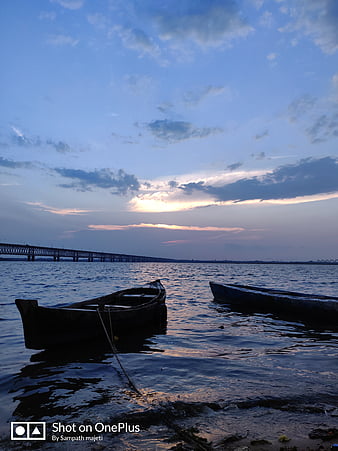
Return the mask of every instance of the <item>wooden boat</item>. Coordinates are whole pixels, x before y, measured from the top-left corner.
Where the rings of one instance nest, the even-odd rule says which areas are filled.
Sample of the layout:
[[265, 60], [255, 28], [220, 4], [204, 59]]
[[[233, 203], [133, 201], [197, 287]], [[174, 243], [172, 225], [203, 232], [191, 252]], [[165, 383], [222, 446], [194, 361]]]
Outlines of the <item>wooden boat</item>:
[[235, 284], [221, 284], [210, 281], [210, 287], [216, 301], [230, 305], [246, 311], [255, 312], [263, 312], [283, 314], [289, 317], [295, 318], [312, 320], [312, 322], [320, 322], [322, 321], [336, 324], [338, 327], [338, 297], [333, 297], [321, 295], [315, 295], [251, 286]]
[[158, 330], [166, 324], [166, 307], [165, 302], [166, 292], [159, 279], [140, 287], [127, 289], [93, 299], [60, 306], [50, 307], [39, 306], [37, 300], [16, 299], [16, 303], [22, 318], [26, 348], [41, 349], [55, 348], [67, 344], [72, 344], [90, 340], [107, 340], [107, 331], [110, 337], [116, 336], [120, 337], [126, 335], [128, 336]]

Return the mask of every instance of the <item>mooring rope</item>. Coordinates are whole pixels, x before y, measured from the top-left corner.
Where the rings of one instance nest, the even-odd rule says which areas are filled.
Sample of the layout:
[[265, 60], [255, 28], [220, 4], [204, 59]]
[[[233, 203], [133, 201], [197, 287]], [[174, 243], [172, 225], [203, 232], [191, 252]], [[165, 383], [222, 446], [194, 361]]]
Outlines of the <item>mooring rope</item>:
[[102, 325], [108, 341], [111, 347], [114, 356], [119, 365], [129, 384], [129, 385], [138, 395], [143, 396], [143, 395], [138, 389], [134, 383], [131, 379], [119, 358], [118, 353], [118, 351], [114, 343], [114, 338], [111, 319], [110, 316], [110, 310], [109, 313], [110, 322], [111, 330], [111, 337], [110, 337], [100, 311], [98, 307], [97, 311]]
[[[118, 351], [114, 343], [114, 337], [110, 310], [108, 308], [109, 316], [110, 328], [111, 336], [109, 336], [109, 333], [104, 322], [99, 307], [97, 311], [106, 336], [114, 356], [127, 380], [129, 385], [131, 389], [147, 403], [152, 408], [160, 406], [163, 409], [159, 401], [157, 406], [153, 402], [149, 400], [147, 395], [146, 395], [139, 390], [128, 374], [121, 361], [118, 355]], [[205, 445], [197, 440], [190, 432], [186, 431], [182, 428], [169, 419], [164, 417], [163, 421], [167, 426], [175, 431], [179, 437], [181, 437], [185, 442], [193, 444], [195, 451], [209, 451], [212, 449], [209, 445]]]

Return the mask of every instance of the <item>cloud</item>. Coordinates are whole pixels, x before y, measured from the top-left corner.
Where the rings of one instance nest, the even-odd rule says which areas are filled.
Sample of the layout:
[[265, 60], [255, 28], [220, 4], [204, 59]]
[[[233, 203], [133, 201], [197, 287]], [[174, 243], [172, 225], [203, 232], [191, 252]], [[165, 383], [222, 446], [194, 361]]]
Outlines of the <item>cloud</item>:
[[103, 14], [99, 13], [94, 13], [96, 14], [89, 14], [87, 17], [88, 23], [98, 28], [98, 29], [102, 29], [105, 30], [109, 24], [109, 22], [107, 16]]
[[273, 53], [269, 53], [266, 58], [270, 61], [272, 61], [276, 60], [277, 56], [278, 56], [277, 54], [272, 52]]
[[51, 3], [56, 3], [63, 7], [67, 9], [74, 10], [81, 9], [84, 3], [84, 0], [50, 0]]
[[255, 7], [257, 10], [261, 9], [264, 3], [264, 0], [251, 0], [251, 2]]
[[141, 224], [117, 225], [88, 225], [88, 228], [92, 230], [103, 230], [107, 231], [118, 230], [125, 230], [135, 228], [152, 228], [172, 230], [194, 231], [203, 232], [231, 232], [236, 233], [246, 230], [241, 227], [228, 227], [206, 226], [191, 226], [168, 224], [159, 224], [139, 223]]
[[32, 168], [33, 166], [33, 164], [29, 162], [20, 162], [6, 159], [2, 157], [0, 157], [0, 166], [8, 168], [16, 169], [17, 168]]
[[134, 137], [130, 135], [121, 135], [117, 133], [113, 132], [112, 131], [111, 135], [113, 138], [120, 141], [124, 144], [138, 144], [139, 141]]
[[79, 42], [79, 40], [72, 37], [68, 35], [59, 34], [57, 35], [52, 35], [48, 37], [47, 42], [49, 44], [55, 46], [68, 46], [75, 47]]
[[146, 75], [130, 74], [129, 74], [124, 77], [127, 86], [130, 91], [134, 94], [141, 95], [150, 90], [154, 87], [155, 81], [152, 77]]
[[213, 96], [218, 96], [226, 93], [226, 94], [230, 95], [230, 90], [223, 86], [217, 86], [209, 85], [198, 89], [189, 91], [183, 94], [183, 101], [185, 105], [192, 107], [198, 105], [202, 101], [208, 97]]
[[122, 43], [126, 48], [137, 51], [140, 57], [147, 55], [157, 59], [160, 57], [161, 53], [160, 47], [155, 43], [153, 39], [146, 34], [142, 29], [138, 28], [130, 28], [124, 27], [120, 25], [114, 25], [111, 29], [109, 35], [111, 36], [115, 34], [121, 39]]
[[93, 210], [89, 210], [72, 208], [59, 208], [48, 206], [40, 202], [25, 202], [25, 204], [38, 208], [39, 210], [48, 212], [53, 214], [65, 216], [68, 215], [80, 215], [85, 214], [91, 212], [93, 212]]
[[225, 171], [207, 171], [177, 175], [174, 179], [170, 176], [153, 180], [149, 183], [142, 183], [140, 190], [135, 197], [129, 201], [129, 208], [131, 211], [146, 212], [168, 212], [190, 210], [195, 208], [204, 207], [217, 204], [213, 196], [201, 191], [192, 191], [191, 196], [187, 196], [185, 191], [182, 191], [179, 187], [186, 184], [203, 180], [204, 183], [210, 185], [223, 185], [234, 181], [244, 177], [255, 176], [263, 174], [267, 171], [246, 171], [237, 169], [233, 171], [229, 170]]
[[303, 116], [309, 112], [313, 109], [317, 102], [316, 98], [308, 94], [304, 94], [304, 95], [298, 97], [291, 102], [288, 107], [288, 112], [290, 121], [292, 122], [296, 121]]
[[46, 145], [47, 144], [54, 148], [57, 152], [61, 153], [65, 153], [73, 151], [72, 150], [71, 148], [66, 142], [62, 141], [54, 141], [50, 139], [49, 139], [47, 140], [46, 141]]
[[228, 169], [231, 171], [233, 171], [237, 169], [243, 165], [243, 163], [239, 162], [235, 163], [234, 163], [227, 166], [227, 170]]
[[331, 85], [332, 92], [331, 97], [331, 98], [337, 105], [338, 103], [338, 72], [332, 76]]
[[264, 131], [255, 135], [254, 138], [256, 140], [260, 140], [268, 136], [269, 135], [269, 131], [268, 130], [264, 130]]
[[246, 37], [253, 29], [247, 23], [240, 13], [235, 2], [231, 1], [217, 0], [182, 0], [173, 7], [169, 4], [165, 4], [154, 14], [154, 18], [159, 29], [160, 38], [165, 41], [173, 40], [176, 41], [189, 40], [201, 47], [216, 47], [224, 45], [228, 45], [236, 38]]
[[169, 62], [168, 55], [179, 57], [189, 58], [192, 53], [191, 43], [199, 48], [230, 46], [235, 39], [246, 37], [253, 29], [241, 14], [236, 1], [232, 0], [183, 0], [172, 2], [149, 1], [139, 2], [125, 0], [110, 2], [110, 10], [112, 14], [108, 18], [100, 13], [89, 14], [87, 18], [88, 22], [104, 33], [109, 38], [117, 37], [125, 48], [132, 50], [138, 53], [140, 57], [151, 57], [163, 66], [167, 66]]
[[170, 113], [173, 110], [174, 106], [171, 102], [164, 102], [159, 105], [158, 106], [157, 108], [161, 113], [166, 114]]
[[305, 130], [310, 138], [311, 143], [320, 143], [325, 141], [331, 137], [338, 137], [338, 112], [331, 114], [324, 114], [317, 118], [313, 124]]
[[190, 243], [193, 241], [191, 240], [170, 240], [168, 241], [163, 241], [162, 244], [165, 245], [180, 245], [188, 243]]
[[266, 156], [265, 152], [262, 151], [256, 154], [251, 154], [251, 156], [257, 160], [262, 160], [266, 158]]
[[50, 146], [59, 153], [63, 153], [72, 152], [72, 148], [65, 141], [59, 140], [59, 141], [51, 139], [43, 139], [38, 136], [30, 136], [26, 134], [16, 126], [12, 126], [11, 129], [12, 129], [11, 140], [14, 144], [24, 147], [37, 147]]
[[11, 139], [14, 144], [21, 146], [29, 146], [27, 147], [34, 146], [40, 146], [41, 142], [40, 138], [36, 137], [29, 137], [21, 130], [17, 127], [15, 126], [11, 126], [12, 133], [11, 135]]
[[273, 14], [269, 11], [264, 11], [260, 18], [259, 23], [262, 27], [269, 28], [271, 28], [272, 27], [274, 23]]
[[338, 136], [338, 111], [336, 103], [331, 103], [324, 99], [321, 101], [309, 95], [304, 95], [294, 100], [289, 106], [288, 109], [289, 120], [292, 122], [299, 122], [303, 125], [304, 129], [312, 144], [321, 143]]
[[201, 191], [214, 197], [215, 200], [221, 202], [240, 202], [252, 200], [272, 200], [291, 199], [300, 197], [334, 193], [338, 193], [338, 159], [331, 157], [326, 157], [318, 159], [307, 158], [294, 165], [289, 165], [281, 166], [274, 170], [260, 177], [245, 178], [222, 186], [218, 186], [207, 184], [202, 181], [185, 184], [178, 187], [187, 194], [192, 194], [195, 192]]
[[169, 143], [173, 143], [182, 141], [193, 138], [204, 138], [214, 134], [224, 131], [220, 128], [214, 127], [208, 127], [198, 128], [193, 126], [190, 122], [169, 120], [168, 118], [163, 120], [156, 120], [147, 124], [147, 128], [155, 137], [160, 139]]
[[68, 184], [62, 184], [59, 186], [66, 188], [72, 188], [81, 191], [90, 191], [94, 188], [113, 189], [112, 194], [126, 195], [129, 191], [134, 192], [139, 190], [140, 186], [139, 182], [135, 176], [127, 173], [122, 169], [120, 169], [115, 173], [108, 168], [91, 171], [86, 171], [78, 169], [55, 168], [54, 170], [63, 177], [72, 179], [74, 183]]
[[335, 88], [337, 89], [338, 87], [338, 72], [332, 76], [332, 83], [334, 87]]
[[335, 53], [338, 49], [338, 29], [337, 25], [338, 19], [338, 2], [335, 0], [299, 0], [296, 8], [290, 8], [291, 22], [286, 26], [280, 29], [281, 32], [294, 32], [309, 37], [324, 53], [331, 54]]

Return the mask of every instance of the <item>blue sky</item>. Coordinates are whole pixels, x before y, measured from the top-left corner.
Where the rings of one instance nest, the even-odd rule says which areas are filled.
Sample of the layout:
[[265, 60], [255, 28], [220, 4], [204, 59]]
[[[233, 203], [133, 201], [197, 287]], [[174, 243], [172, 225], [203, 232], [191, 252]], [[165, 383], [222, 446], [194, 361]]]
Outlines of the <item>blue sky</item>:
[[0, 241], [177, 258], [210, 259], [329, 259], [338, 257], [338, 4], [335, 0], [62, 0], [3, 0], [0, 5], [1, 51], [0, 169], [1, 211]]

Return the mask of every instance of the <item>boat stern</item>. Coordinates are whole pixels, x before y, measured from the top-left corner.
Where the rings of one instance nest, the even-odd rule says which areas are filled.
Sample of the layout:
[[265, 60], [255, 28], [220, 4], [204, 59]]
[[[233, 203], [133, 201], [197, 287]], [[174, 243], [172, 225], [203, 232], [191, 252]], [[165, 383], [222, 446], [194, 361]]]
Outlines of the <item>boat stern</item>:
[[38, 340], [37, 332], [38, 328], [38, 320], [37, 316], [38, 308], [38, 300], [16, 299], [15, 303], [20, 313], [22, 321], [25, 341], [25, 346], [30, 349], [41, 349], [41, 347], [37, 344]]

